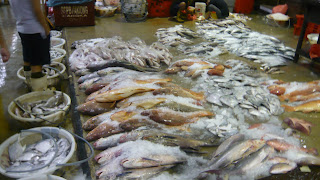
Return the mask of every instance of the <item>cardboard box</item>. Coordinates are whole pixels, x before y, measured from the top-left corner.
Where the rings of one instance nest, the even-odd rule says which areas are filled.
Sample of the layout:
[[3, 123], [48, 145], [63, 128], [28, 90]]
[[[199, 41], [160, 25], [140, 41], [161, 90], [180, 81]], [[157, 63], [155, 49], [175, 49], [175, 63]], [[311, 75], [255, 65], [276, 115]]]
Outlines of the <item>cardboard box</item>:
[[95, 25], [95, 18], [94, 1], [86, 3], [80, 4], [64, 4], [57, 6], [53, 7], [53, 9], [55, 20], [55, 25], [58, 26], [90, 26]]

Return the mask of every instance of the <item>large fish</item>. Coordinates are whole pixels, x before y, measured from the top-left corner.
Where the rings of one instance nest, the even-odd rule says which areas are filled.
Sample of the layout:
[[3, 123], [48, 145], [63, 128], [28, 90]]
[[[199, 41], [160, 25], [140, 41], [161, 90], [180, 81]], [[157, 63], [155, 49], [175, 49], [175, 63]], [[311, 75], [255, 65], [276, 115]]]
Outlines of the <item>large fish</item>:
[[294, 106], [282, 105], [285, 109], [285, 111], [292, 112], [297, 111], [301, 111], [305, 113], [314, 112], [320, 112], [320, 100], [313, 100], [315, 101], [310, 101], [302, 104], [300, 105]]
[[123, 154], [123, 150], [120, 147], [116, 146], [117, 147], [113, 147], [105, 150], [101, 152], [97, 155], [94, 158], [96, 162], [100, 164], [104, 164], [104, 163], [112, 160], [117, 157], [122, 155]]
[[130, 102], [129, 102], [119, 107], [121, 108], [125, 108], [131, 106], [133, 106], [144, 109], [149, 109], [157, 105], [166, 101], [166, 98], [148, 98], [150, 99], [146, 99]]
[[111, 135], [123, 132], [123, 128], [122, 130], [119, 126], [119, 123], [116, 123], [104, 122], [89, 132], [86, 136], [86, 140], [91, 141], [96, 140], [102, 137], [106, 137]]
[[131, 131], [140, 127], [142, 127], [157, 128], [161, 126], [157, 123], [153, 121], [147, 119], [139, 118], [132, 118], [130, 119], [129, 119], [125, 121], [120, 123], [120, 128], [126, 131]]
[[320, 93], [311, 93], [313, 94], [306, 95], [302, 95], [291, 97], [289, 98], [289, 102], [303, 101], [307, 101], [318, 98], [320, 97]]
[[146, 87], [138, 86], [134, 86], [132, 87], [126, 87], [124, 88], [107, 91], [100, 94], [95, 97], [95, 100], [99, 102], [112, 102], [120, 100], [130, 96], [136, 93], [151, 91], [155, 89], [155, 88]]
[[103, 88], [109, 84], [110, 83], [96, 83], [94, 84], [93, 84], [86, 89], [85, 92], [86, 95], [89, 95]]
[[158, 82], [157, 85], [161, 86], [161, 88], [154, 90], [153, 93], [154, 95], [163, 94], [172, 94], [176, 96], [186, 97], [191, 98], [198, 100], [204, 100], [204, 96], [205, 97], [203, 92], [199, 93], [193, 91], [189, 89], [184, 88], [175, 84], [167, 82]]
[[87, 102], [86, 102], [80, 105], [76, 108], [78, 112], [79, 112], [86, 115], [90, 115], [92, 116], [107, 112], [111, 110], [115, 107], [115, 103], [101, 103], [94, 100], [92, 100]]
[[146, 110], [141, 113], [141, 115], [146, 116], [147, 116], [154, 121], [162, 124], [174, 126], [179, 126], [188, 123], [192, 123], [198, 120], [199, 117], [211, 116], [215, 115], [211, 112], [207, 111], [184, 112], [176, 111], [166, 108], [160, 108], [156, 109]]

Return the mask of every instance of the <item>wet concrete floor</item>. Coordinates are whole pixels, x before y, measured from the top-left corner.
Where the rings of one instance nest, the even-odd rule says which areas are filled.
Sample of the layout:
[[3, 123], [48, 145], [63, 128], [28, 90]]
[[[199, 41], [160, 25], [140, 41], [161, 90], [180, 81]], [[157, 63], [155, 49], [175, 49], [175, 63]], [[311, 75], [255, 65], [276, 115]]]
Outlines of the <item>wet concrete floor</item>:
[[[0, 64], [0, 117], [0, 142], [2, 142], [12, 135], [20, 131], [23, 127], [8, 115], [7, 107], [13, 99], [28, 92], [25, 84], [17, 77], [16, 72], [22, 65], [22, 51], [20, 41], [15, 26], [15, 20], [9, 6], [4, 5], [0, 7], [0, 25], [2, 28], [11, 52], [11, 58], [9, 62], [5, 64]], [[148, 19], [144, 22], [134, 23], [127, 23], [122, 15], [117, 14], [113, 17], [107, 18], [96, 18], [95, 22], [96, 26], [78, 27], [66, 27], [62, 29], [63, 36], [66, 40], [65, 48], [70, 56], [72, 52], [70, 44], [76, 40], [103, 37], [109, 38], [115, 36], [120, 36], [125, 40], [129, 40], [134, 37], [138, 37], [143, 40], [149, 45], [157, 40], [155, 33], [158, 28], [168, 28], [180, 24], [169, 20], [166, 18], [152, 18]], [[275, 79], [280, 79], [284, 81], [310, 81], [319, 79], [319, 70], [316, 65], [311, 65], [309, 60], [301, 57], [298, 64], [291, 62], [288, 64], [290, 65], [280, 68], [287, 72], [284, 74], [270, 76]], [[281, 40], [287, 46], [295, 48], [299, 37], [293, 36], [293, 28], [270, 26], [264, 20], [264, 16], [259, 14], [249, 15], [253, 19], [247, 23], [252, 29], [265, 34], [271, 35]], [[282, 117], [292, 116], [299, 117], [309, 121], [315, 124], [310, 135], [306, 136], [302, 135], [302, 144], [310, 147], [314, 147], [320, 150], [319, 138], [320, 126], [317, 125], [320, 118], [320, 113], [314, 113], [306, 114], [300, 113], [284, 113]], [[316, 179], [320, 172], [318, 167], [312, 167], [312, 173], [300, 173], [297, 167], [295, 171], [283, 176], [275, 176], [269, 177], [266, 179]], [[217, 57], [222, 60], [233, 59], [238, 59], [245, 60], [234, 55], [229, 54]], [[56, 88], [64, 90], [68, 93], [68, 81], [64, 80], [61, 86]], [[78, 103], [83, 101], [84, 94], [76, 89]], [[185, 22], [183, 25], [195, 30], [195, 26], [194, 22]], [[70, 120], [66, 121], [70, 124], [65, 126], [68, 129], [72, 129]], [[82, 122], [89, 117], [81, 116]], [[5, 176], [0, 176], [0, 179], [5, 179]], [[175, 56], [178, 52], [172, 52]]]

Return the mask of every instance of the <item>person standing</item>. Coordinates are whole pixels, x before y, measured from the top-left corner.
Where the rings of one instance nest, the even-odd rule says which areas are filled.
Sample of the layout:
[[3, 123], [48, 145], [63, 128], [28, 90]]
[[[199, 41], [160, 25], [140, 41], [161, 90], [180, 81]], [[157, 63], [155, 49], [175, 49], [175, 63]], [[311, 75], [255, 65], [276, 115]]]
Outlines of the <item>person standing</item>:
[[218, 18], [218, 19], [222, 19], [228, 17], [229, 15], [229, 11], [227, 3], [223, 0], [207, 0], [206, 5], [207, 3], [207, 11], [209, 12], [209, 16], [213, 11], [217, 13], [216, 14]]
[[186, 12], [188, 7], [193, 5], [194, 4], [194, 0], [175, 0], [172, 4], [170, 8], [170, 16], [175, 17], [178, 22], [183, 22], [187, 17], [187, 12]]
[[39, 0], [10, 0], [10, 4], [14, 15], [16, 19], [16, 24], [17, 30], [21, 39], [23, 54], [23, 58], [24, 64], [23, 68], [27, 83], [29, 87], [33, 91], [39, 91], [47, 89], [47, 76], [42, 73], [42, 66], [51, 63], [50, 56], [50, 28], [41, 9], [41, 5]]

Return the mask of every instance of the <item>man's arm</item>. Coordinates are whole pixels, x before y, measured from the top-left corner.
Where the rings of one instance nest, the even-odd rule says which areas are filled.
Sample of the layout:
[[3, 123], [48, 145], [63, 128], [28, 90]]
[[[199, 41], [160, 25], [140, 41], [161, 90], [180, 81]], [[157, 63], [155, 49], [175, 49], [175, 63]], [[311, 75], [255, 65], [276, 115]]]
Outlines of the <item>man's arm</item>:
[[44, 14], [41, 9], [41, 5], [39, 0], [32, 0], [32, 4], [34, 9], [35, 14], [37, 18], [37, 19], [45, 30], [46, 35], [49, 35], [50, 31], [50, 28], [47, 22]]
[[9, 53], [7, 45], [4, 38], [4, 35], [3, 35], [1, 27], [0, 28], [0, 54], [2, 58], [2, 59], [3, 62], [7, 62], [8, 61], [10, 57], [10, 53]]

